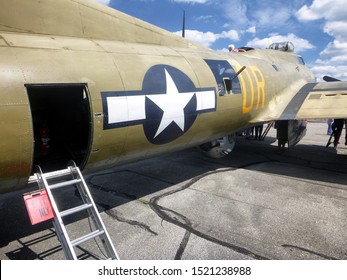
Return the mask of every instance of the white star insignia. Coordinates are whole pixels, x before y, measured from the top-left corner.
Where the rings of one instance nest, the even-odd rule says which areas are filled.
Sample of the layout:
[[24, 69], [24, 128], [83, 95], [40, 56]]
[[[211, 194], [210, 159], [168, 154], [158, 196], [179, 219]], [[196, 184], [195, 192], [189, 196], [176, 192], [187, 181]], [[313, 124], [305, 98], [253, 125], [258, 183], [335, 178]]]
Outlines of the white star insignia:
[[180, 129], [184, 132], [185, 124], [185, 118], [184, 109], [196, 92], [191, 92], [180, 94], [175, 83], [165, 68], [166, 84], [166, 94], [151, 95], [147, 95], [148, 98], [153, 101], [156, 105], [162, 109], [164, 113], [157, 131], [154, 137], [155, 138], [161, 133], [173, 122], [177, 124]]
[[[155, 71], [148, 76], [146, 75], [142, 85], [147, 89], [128, 91], [101, 92], [103, 102], [104, 114], [104, 129], [109, 129], [118, 128], [136, 125], [143, 125], [144, 132], [149, 142], [156, 144], [163, 144], [168, 143], [176, 139], [190, 129], [198, 115], [214, 111], [216, 111], [216, 92], [214, 87], [200, 88], [196, 88], [194, 84], [187, 75], [179, 70], [173, 71], [175, 67], [165, 68], [165, 65], [156, 65]], [[163, 112], [160, 120], [156, 119], [156, 112], [152, 112], [153, 107], [145, 102], [149, 100]], [[189, 110], [190, 117], [188, 123], [185, 109], [191, 103]], [[181, 88], [186, 88], [186, 91], [179, 92], [177, 84], [179, 80]], [[159, 72], [161, 77], [165, 77], [165, 81], [157, 81]], [[150, 87], [156, 87], [156, 93], [151, 93]], [[179, 129], [173, 129], [169, 131], [171, 124]], [[162, 87], [162, 92], [157, 92], [158, 86]], [[153, 125], [157, 125], [157, 129], [153, 131]]]

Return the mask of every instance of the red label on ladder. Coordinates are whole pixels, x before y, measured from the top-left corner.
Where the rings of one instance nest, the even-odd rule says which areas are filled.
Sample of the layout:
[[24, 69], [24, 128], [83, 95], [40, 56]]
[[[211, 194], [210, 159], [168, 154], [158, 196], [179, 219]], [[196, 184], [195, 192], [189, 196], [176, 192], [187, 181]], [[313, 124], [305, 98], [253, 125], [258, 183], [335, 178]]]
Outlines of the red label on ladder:
[[32, 225], [51, 219], [54, 217], [54, 213], [49, 199], [45, 190], [41, 190], [36, 192], [24, 195], [24, 200]]

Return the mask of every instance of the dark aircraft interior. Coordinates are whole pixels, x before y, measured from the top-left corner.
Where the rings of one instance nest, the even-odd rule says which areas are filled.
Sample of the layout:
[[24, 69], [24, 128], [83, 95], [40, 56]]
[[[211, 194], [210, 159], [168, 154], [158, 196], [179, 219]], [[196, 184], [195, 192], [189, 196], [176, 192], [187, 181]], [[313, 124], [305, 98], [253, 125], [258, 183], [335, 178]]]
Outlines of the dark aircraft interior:
[[87, 155], [91, 136], [91, 111], [88, 93], [86, 85], [82, 84], [41, 84], [37, 85], [26, 85], [28, 95], [29, 99], [33, 124], [34, 147], [33, 170], [37, 164], [46, 172], [52, 171], [61, 168], [65, 168], [68, 161], [72, 159], [79, 166], [83, 165]]

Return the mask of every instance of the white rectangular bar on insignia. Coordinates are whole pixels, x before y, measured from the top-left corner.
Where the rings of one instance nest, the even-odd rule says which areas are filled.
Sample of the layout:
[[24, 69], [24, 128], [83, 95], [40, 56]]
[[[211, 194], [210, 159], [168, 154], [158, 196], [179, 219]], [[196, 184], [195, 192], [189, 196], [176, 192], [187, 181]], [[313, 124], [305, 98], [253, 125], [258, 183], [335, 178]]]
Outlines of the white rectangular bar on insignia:
[[127, 101], [125, 96], [119, 96], [115, 97], [107, 97], [108, 119], [108, 124], [110, 124], [122, 122], [126, 121], [128, 117]]
[[145, 118], [145, 96], [114, 96], [112, 97], [107, 97], [108, 117], [108, 123], [111, 124], [133, 121], [144, 120]]
[[142, 96], [129, 96], [127, 97], [128, 103], [129, 117], [129, 121], [133, 121], [142, 120], [146, 119], [145, 108], [145, 96], [141, 95]]
[[206, 91], [196, 92], [197, 102], [197, 111], [199, 111], [211, 109], [215, 109], [216, 105], [216, 100], [215, 91], [213, 90], [208, 90], [210, 91]]

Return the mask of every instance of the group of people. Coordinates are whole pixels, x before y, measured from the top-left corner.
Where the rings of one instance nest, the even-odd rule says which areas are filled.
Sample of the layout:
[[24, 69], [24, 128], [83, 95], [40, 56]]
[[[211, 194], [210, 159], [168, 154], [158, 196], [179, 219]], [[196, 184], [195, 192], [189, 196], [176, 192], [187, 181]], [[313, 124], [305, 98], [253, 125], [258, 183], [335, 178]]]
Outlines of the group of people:
[[254, 137], [254, 140], [258, 140], [259, 141], [263, 140], [262, 137], [263, 128], [263, 124], [261, 124], [256, 126], [248, 128], [243, 132], [243, 135], [247, 138], [245, 139], [250, 139]]
[[[347, 119], [328, 119], [327, 122], [328, 126], [327, 133], [330, 137], [326, 146], [327, 147], [332, 143], [333, 143], [335, 149], [340, 143], [340, 139], [344, 125], [345, 125], [346, 130], [345, 139], [345, 145], [347, 145]], [[275, 124], [275, 129], [277, 129], [278, 149], [282, 151], [285, 147], [285, 146], [288, 141], [288, 121], [276, 121]], [[332, 140], [333, 137], [333, 142]]]
[[[335, 148], [338, 146], [344, 125], [346, 129], [345, 141], [345, 145], [347, 145], [347, 119], [328, 119], [327, 122], [328, 126], [327, 133], [330, 137], [328, 142], [326, 146], [328, 147], [332, 142]], [[278, 142], [278, 150], [282, 152], [285, 148], [285, 145], [289, 142], [288, 123], [290, 121], [284, 120], [280, 120], [275, 122], [274, 128], [277, 130], [276, 135]], [[258, 125], [245, 129], [240, 135], [244, 136], [247, 139], [252, 139], [262, 141], [264, 136], [262, 135], [263, 129], [263, 124]], [[306, 120], [304, 128], [306, 128], [307, 122]], [[302, 138], [301, 136], [299, 140]]]
[[327, 122], [328, 125], [327, 134], [331, 136], [330, 137], [328, 143], [327, 142], [327, 147], [332, 143], [331, 140], [333, 136], [334, 138], [334, 142], [333, 140], [334, 148], [336, 148], [339, 143], [343, 128], [344, 124], [346, 129], [345, 141], [345, 145], [347, 145], [347, 119], [328, 119]]

